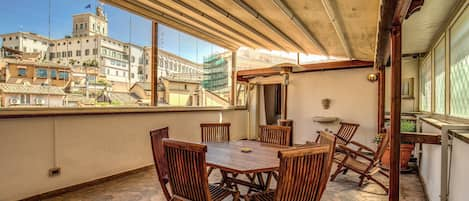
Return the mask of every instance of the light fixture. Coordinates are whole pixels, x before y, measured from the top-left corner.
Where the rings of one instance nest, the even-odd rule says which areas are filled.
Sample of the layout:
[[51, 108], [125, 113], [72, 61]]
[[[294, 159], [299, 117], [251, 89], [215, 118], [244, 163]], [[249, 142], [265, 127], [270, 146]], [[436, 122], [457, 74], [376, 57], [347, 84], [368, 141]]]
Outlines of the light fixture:
[[378, 80], [378, 77], [376, 73], [369, 73], [367, 77], [368, 81], [373, 82]]

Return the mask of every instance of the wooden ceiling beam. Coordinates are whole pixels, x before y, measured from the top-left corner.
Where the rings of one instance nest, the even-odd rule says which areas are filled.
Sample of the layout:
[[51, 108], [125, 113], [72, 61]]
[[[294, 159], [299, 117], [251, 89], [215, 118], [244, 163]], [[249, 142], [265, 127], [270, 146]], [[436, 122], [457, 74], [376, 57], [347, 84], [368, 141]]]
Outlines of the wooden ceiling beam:
[[[347, 60], [343, 61], [338, 61], [318, 63], [300, 65], [304, 68], [300, 71], [294, 72], [295, 73], [300, 73], [318, 71], [336, 70], [347, 69], [362, 68], [373, 67], [373, 61], [351, 60]], [[279, 75], [281, 70], [275, 70], [269, 67], [265, 67], [267, 68], [262, 68], [246, 70], [237, 71], [237, 80], [244, 80], [260, 76], [264, 76]]]
[[397, 23], [400, 24], [404, 19], [407, 15], [407, 13], [411, 4], [412, 0], [381, 0], [380, 14], [379, 19], [378, 27], [377, 38], [375, 49], [375, 69], [385, 66], [390, 54], [390, 34], [392, 25]]
[[214, 23], [233, 33], [256, 45], [256, 46], [260, 48], [264, 48], [264, 45], [260, 44], [261, 43], [248, 36], [240, 31], [233, 28], [211, 16], [206, 14], [206, 13], [180, 0], [174, 0], [172, 1], [187, 9], [197, 14]]
[[227, 41], [220, 38], [219, 37], [201, 30], [198, 28], [190, 24], [173, 17], [165, 14], [155, 9], [149, 7], [137, 1], [129, 0], [101, 0], [104, 2], [109, 4], [129, 11], [149, 19], [154, 20], [161, 23], [177, 29], [188, 34], [197, 36], [202, 39], [211, 42], [215, 44], [233, 51], [237, 50], [240, 47], [231, 43], [227, 43]]
[[257, 30], [246, 23], [237, 18], [228, 12], [211, 1], [209, 0], [199, 0], [202, 2], [206, 5], [211, 8], [215, 11], [225, 16], [232, 21], [243, 27], [248, 30], [257, 35], [268, 42], [275, 46], [281, 50], [287, 52], [287, 50], [276, 42], [274, 41], [270, 38], [258, 31]]
[[320, 43], [306, 27], [304, 24], [283, 1], [284, 0], [273, 0], [274, 3], [281, 9], [283, 13], [289, 17], [290, 19], [302, 32], [314, 45], [323, 55], [328, 56], [330, 55], [328, 53], [322, 44], [320, 44]]
[[282, 38], [295, 47], [298, 51], [295, 52], [306, 52], [303, 47], [302, 47], [279, 29], [263, 16], [259, 13], [243, 0], [232, 0], [236, 3], [242, 8], [262, 23], [268, 27]]
[[[227, 39], [242, 45], [253, 48], [253, 46], [244, 42], [240, 41], [240, 40], [229, 35], [201, 21], [182, 12], [159, 1], [155, 0], [150, 0], [151, 2], [152, 3], [171, 12], [176, 14], [177, 15], [187, 19], [196, 23], [212, 31], [213, 31]], [[165, 12], [161, 11], [163, 13], [166, 15], [167, 15]]]
[[345, 36], [345, 34], [343, 30], [342, 25], [343, 24], [337, 16], [338, 16], [338, 14], [335, 7], [330, 0], [322, 0], [322, 3], [329, 18], [333, 26], [345, 52], [348, 58], [350, 59], [354, 58], [348, 41]]

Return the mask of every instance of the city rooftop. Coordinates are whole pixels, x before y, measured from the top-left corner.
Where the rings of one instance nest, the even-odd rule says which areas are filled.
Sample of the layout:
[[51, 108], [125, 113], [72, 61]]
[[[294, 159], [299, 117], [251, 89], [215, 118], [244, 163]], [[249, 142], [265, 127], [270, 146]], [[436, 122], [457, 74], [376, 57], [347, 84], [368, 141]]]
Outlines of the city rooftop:
[[99, 200], [122, 201], [177, 200], [316, 201], [393, 200], [463, 201], [467, 198], [469, 135], [469, 0], [315, 0], [199, 0], [154, 0], [46, 1], [22, 0], [2, 4], [0, 31], [0, 177], [0, 201], [27, 200]]

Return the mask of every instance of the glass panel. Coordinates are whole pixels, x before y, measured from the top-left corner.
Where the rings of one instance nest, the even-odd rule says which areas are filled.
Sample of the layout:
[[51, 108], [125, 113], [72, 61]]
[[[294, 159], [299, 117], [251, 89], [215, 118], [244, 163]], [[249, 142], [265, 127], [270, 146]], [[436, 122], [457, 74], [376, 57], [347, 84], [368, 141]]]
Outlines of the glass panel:
[[420, 106], [421, 111], [431, 112], [431, 85], [431, 55], [428, 55], [424, 60], [422, 65], [421, 68], [421, 99], [420, 97], [421, 103], [421, 108]]
[[[0, 36], [3, 46], [21, 51], [13, 53], [22, 58], [17, 60], [11, 53], [0, 55], [0, 63], [7, 63], [8, 71], [11, 76], [1, 79], [0, 87], [12, 89], [12, 93], [17, 92], [18, 97], [6, 97], [8, 102], [0, 107], [19, 107], [29, 105], [45, 107], [78, 107], [111, 106], [137, 106], [148, 105], [149, 91], [151, 94], [151, 87], [140, 87], [147, 86], [151, 64], [147, 62], [138, 63], [139, 60], [149, 61], [151, 46], [151, 21], [117, 8], [103, 4], [98, 1], [74, 1], [52, 0], [48, 1], [22, 0], [9, 3], [0, 14], [0, 19], [8, 19], [0, 27]], [[135, 59], [129, 60], [130, 56]]]
[[450, 31], [450, 51], [451, 55], [450, 60], [451, 76], [450, 74], [451, 86], [451, 106], [450, 104], [451, 109], [450, 114], [457, 117], [469, 118], [469, 13], [466, 9], [453, 26]]
[[434, 63], [435, 69], [435, 113], [442, 114], [446, 113], [445, 112], [445, 61], [446, 63], [445, 56], [445, 39], [443, 38], [437, 46], [434, 51], [435, 59]]
[[223, 48], [166, 26], [159, 23], [158, 32], [158, 100], [158, 106], [191, 106], [195, 107], [212, 106], [224, 106], [229, 105], [230, 101], [231, 81], [231, 70], [232, 56], [231, 52]]

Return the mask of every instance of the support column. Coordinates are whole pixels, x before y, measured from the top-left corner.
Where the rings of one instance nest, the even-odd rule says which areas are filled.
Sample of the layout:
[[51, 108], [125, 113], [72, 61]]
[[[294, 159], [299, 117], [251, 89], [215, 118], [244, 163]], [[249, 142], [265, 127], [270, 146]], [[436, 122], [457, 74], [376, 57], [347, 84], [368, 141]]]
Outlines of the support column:
[[230, 103], [232, 106], [236, 106], [237, 104], [237, 81], [236, 64], [236, 58], [237, 56], [236, 51], [232, 51], [232, 56], [231, 73], [231, 91], [230, 96], [231, 98]]
[[152, 27], [152, 38], [151, 67], [151, 106], [157, 106], [158, 102], [157, 86], [158, 82], [158, 31], [158, 23], [154, 21], [153, 20]]
[[400, 146], [401, 142], [400, 135], [401, 106], [401, 24], [399, 23], [392, 26], [391, 35], [391, 69], [392, 73], [391, 78], [391, 107], [390, 130], [389, 134], [391, 138], [390, 147], [391, 156], [390, 159], [390, 178], [389, 201], [399, 201], [399, 188], [400, 166]]
[[282, 71], [281, 74], [283, 77], [283, 82], [281, 85], [281, 102], [282, 100], [281, 109], [281, 120], [286, 120], [287, 118], [287, 96], [288, 90], [289, 76], [289, 72], [287, 71]]
[[382, 133], [384, 129], [385, 125], [385, 82], [386, 84], [385, 75], [385, 66], [381, 66], [380, 68], [379, 66], [378, 79], [378, 124], [377, 131], [378, 133]]

